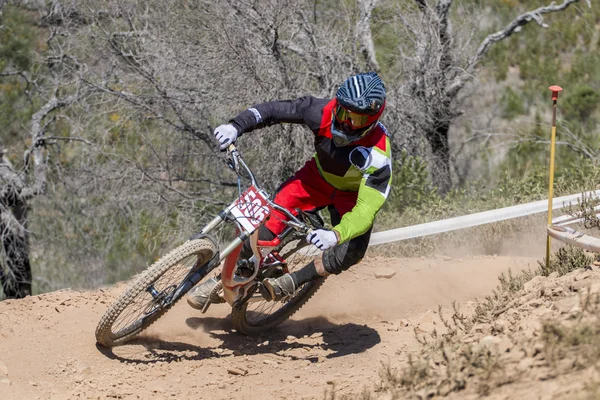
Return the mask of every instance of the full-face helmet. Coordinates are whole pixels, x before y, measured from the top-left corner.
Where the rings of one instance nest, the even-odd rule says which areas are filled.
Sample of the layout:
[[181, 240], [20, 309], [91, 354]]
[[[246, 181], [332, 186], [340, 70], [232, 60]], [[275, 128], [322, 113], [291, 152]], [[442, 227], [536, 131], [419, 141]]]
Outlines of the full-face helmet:
[[380, 77], [374, 72], [357, 74], [350, 77], [341, 85], [336, 94], [337, 103], [333, 111], [331, 130], [334, 142], [338, 146], [345, 146], [359, 140], [367, 135], [376, 125], [385, 107], [386, 93], [384, 85]]

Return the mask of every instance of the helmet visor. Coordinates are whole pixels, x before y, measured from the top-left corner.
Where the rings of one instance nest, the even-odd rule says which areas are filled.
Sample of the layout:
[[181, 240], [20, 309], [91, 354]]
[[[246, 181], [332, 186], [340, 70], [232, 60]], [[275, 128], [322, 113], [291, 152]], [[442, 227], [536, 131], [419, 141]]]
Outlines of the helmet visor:
[[354, 129], [362, 128], [374, 122], [378, 118], [375, 118], [371, 115], [357, 113], [346, 108], [339, 104], [338, 104], [335, 110], [335, 117], [338, 123], [342, 124], [346, 123], [350, 125]]

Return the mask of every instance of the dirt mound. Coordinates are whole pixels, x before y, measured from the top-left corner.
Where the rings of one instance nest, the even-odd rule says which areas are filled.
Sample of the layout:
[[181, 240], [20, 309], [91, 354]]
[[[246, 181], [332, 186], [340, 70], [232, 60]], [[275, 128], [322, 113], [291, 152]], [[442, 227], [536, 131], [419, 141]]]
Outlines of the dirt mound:
[[415, 334], [423, 346], [419, 352], [410, 354], [394, 366], [389, 364], [382, 375], [383, 381], [379, 389], [394, 398], [432, 398], [438, 396], [446, 396], [451, 399], [469, 399], [484, 396], [491, 399], [526, 398], [549, 399], [600, 398], [600, 377], [596, 365], [600, 355], [600, 270], [592, 266], [568, 273], [560, 278], [557, 271], [547, 277], [537, 276], [523, 284], [523, 280], [514, 276], [498, 291], [484, 302], [462, 304], [466, 311], [455, 306], [453, 312], [441, 313], [438, 326], [426, 332], [418, 330]]
[[[123, 289], [124, 285], [95, 291], [61, 291], [0, 303], [0, 391], [3, 399], [140, 398], [186, 398], [203, 399], [254, 398], [322, 399], [325, 393], [334, 392], [339, 396], [360, 394], [365, 389], [370, 392], [376, 388], [381, 366], [397, 362], [422, 348], [414, 336], [414, 329], [425, 330], [441, 326], [437, 313], [438, 303], [447, 309], [454, 300], [469, 305], [475, 297], [485, 297], [497, 284], [496, 276], [510, 268], [517, 270], [537, 265], [532, 258], [490, 257], [407, 259], [370, 258], [346, 273], [328, 280], [322, 289], [294, 318], [267, 335], [253, 339], [232, 332], [227, 307], [214, 306], [204, 316], [181, 302], [133, 343], [109, 351], [95, 346], [94, 332], [96, 325], [109, 304]], [[522, 306], [543, 311], [545, 302], [536, 307], [529, 303]], [[493, 335], [491, 323], [481, 335]], [[531, 353], [528, 357], [537, 362], [539, 356]]]

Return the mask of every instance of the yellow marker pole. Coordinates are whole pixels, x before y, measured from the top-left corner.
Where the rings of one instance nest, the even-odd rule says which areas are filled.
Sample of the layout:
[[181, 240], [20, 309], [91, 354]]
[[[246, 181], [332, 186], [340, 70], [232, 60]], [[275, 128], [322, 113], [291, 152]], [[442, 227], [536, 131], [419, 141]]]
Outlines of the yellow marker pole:
[[[550, 160], [549, 183], [548, 206], [548, 226], [552, 225], [552, 214], [553, 194], [555, 150], [556, 138], [556, 113], [558, 94], [563, 89], [559, 86], [554, 85], [549, 87], [552, 92], [553, 107], [552, 126], [551, 143]], [[550, 256], [551, 238], [547, 233], [546, 265], [546, 269], [550, 267]]]

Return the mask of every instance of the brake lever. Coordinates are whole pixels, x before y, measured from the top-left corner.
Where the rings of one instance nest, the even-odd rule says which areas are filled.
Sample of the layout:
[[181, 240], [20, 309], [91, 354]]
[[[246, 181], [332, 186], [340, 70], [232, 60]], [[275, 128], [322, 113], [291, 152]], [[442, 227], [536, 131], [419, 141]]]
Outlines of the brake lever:
[[238, 162], [236, 157], [237, 151], [237, 150], [236, 146], [232, 143], [227, 147], [226, 152], [226, 162], [229, 168], [235, 172], [237, 173], [238, 171]]
[[288, 221], [280, 221], [282, 222], [286, 225], [292, 227], [297, 230], [297, 231], [308, 235], [309, 234], [313, 232], [313, 230], [304, 224], [300, 224], [293, 221], [286, 220]]

